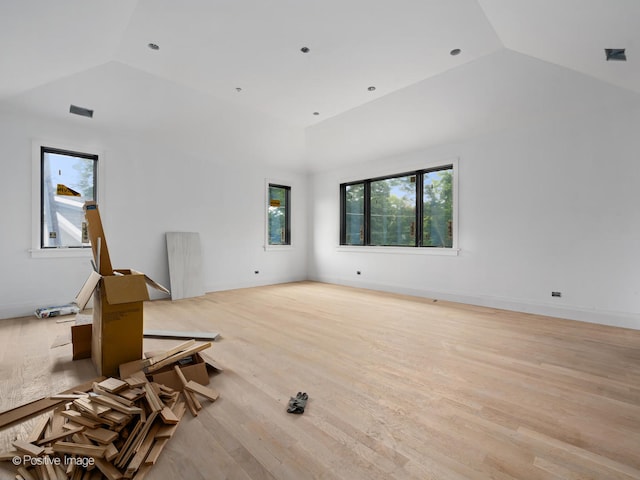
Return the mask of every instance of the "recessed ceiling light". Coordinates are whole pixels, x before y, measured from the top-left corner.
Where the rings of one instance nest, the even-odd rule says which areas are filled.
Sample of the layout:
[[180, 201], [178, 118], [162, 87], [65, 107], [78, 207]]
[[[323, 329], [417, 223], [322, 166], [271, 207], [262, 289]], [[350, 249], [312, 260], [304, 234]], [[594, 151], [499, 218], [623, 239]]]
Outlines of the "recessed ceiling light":
[[627, 60], [626, 53], [626, 49], [622, 48], [615, 48], [613, 49], [605, 49], [606, 59], [608, 61], [625, 61]]
[[160, 46], [154, 43], [149, 43], [148, 46], [150, 49], [155, 51], [159, 50]]
[[317, 112], [313, 112], [313, 115], [318, 116], [320, 113], [316, 111]]
[[308, 47], [304, 46], [299, 50], [303, 53], [305, 53], [305, 54], [310, 52], [310, 49]]
[[376, 87], [374, 86], [370, 86], [366, 89], [371, 92], [372, 92], [376, 90]]
[[461, 53], [461, 49], [457, 48], [450, 51], [450, 55], [455, 56], [459, 55]]

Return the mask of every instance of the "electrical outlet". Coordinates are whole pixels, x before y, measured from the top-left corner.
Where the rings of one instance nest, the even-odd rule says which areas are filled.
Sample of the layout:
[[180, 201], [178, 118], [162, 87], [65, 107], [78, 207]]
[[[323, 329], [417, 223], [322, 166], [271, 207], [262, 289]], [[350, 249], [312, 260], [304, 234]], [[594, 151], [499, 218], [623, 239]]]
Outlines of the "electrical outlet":
[[561, 292], [557, 291], [552, 291], [551, 294], [552, 297], [560, 297], [562, 296]]

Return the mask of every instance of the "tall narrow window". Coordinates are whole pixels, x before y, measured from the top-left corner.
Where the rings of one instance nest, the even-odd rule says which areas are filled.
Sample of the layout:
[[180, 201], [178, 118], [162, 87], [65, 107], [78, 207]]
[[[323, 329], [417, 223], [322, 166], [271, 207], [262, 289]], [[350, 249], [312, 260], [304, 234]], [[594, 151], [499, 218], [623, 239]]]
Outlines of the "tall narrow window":
[[423, 197], [423, 232], [422, 245], [432, 247], [451, 248], [453, 243], [453, 173], [452, 169], [445, 169], [435, 171], [425, 172], [424, 176]]
[[371, 211], [370, 215], [371, 223], [371, 230], [370, 245], [393, 246], [415, 246], [416, 204], [416, 175], [409, 175], [373, 181], [371, 183]]
[[70, 248], [85, 248], [90, 246], [87, 234], [83, 210], [83, 203], [90, 200], [96, 200], [97, 184], [97, 171], [98, 155], [68, 151], [45, 147], [41, 147], [40, 158], [40, 248], [44, 249], [65, 247]]
[[365, 193], [364, 183], [360, 183], [345, 186], [344, 207], [344, 220], [345, 244], [350, 245], [364, 245], [364, 232], [365, 228], [364, 223], [365, 216], [364, 211], [364, 206]]
[[281, 185], [269, 184], [268, 203], [268, 245], [291, 245], [290, 218], [290, 197], [291, 187]]

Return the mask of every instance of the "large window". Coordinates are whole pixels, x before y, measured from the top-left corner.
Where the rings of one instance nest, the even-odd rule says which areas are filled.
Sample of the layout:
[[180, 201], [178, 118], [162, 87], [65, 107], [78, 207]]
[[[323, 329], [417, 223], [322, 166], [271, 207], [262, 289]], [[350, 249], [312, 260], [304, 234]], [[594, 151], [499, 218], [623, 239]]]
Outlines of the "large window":
[[341, 218], [340, 241], [342, 245], [454, 248], [454, 220], [454, 164], [406, 173], [345, 183], [340, 186], [341, 200]]
[[43, 249], [66, 248], [85, 248], [90, 246], [84, 217], [83, 206], [85, 201], [96, 200], [97, 187], [98, 155], [56, 149], [42, 146], [40, 150], [40, 235], [39, 248]]
[[290, 197], [291, 187], [282, 185], [273, 184], [269, 183], [268, 188], [268, 230], [267, 234], [268, 240], [268, 245], [291, 245], [290, 212]]

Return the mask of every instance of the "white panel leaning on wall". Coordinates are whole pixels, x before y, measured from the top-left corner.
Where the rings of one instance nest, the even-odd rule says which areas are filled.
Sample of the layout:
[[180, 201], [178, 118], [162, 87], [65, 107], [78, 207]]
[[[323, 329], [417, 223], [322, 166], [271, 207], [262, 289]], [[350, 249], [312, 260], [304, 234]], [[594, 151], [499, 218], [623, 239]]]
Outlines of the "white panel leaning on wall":
[[172, 300], [195, 297], [204, 295], [202, 268], [202, 259], [199, 233], [189, 232], [167, 232], [166, 237], [169, 268], [171, 296]]

